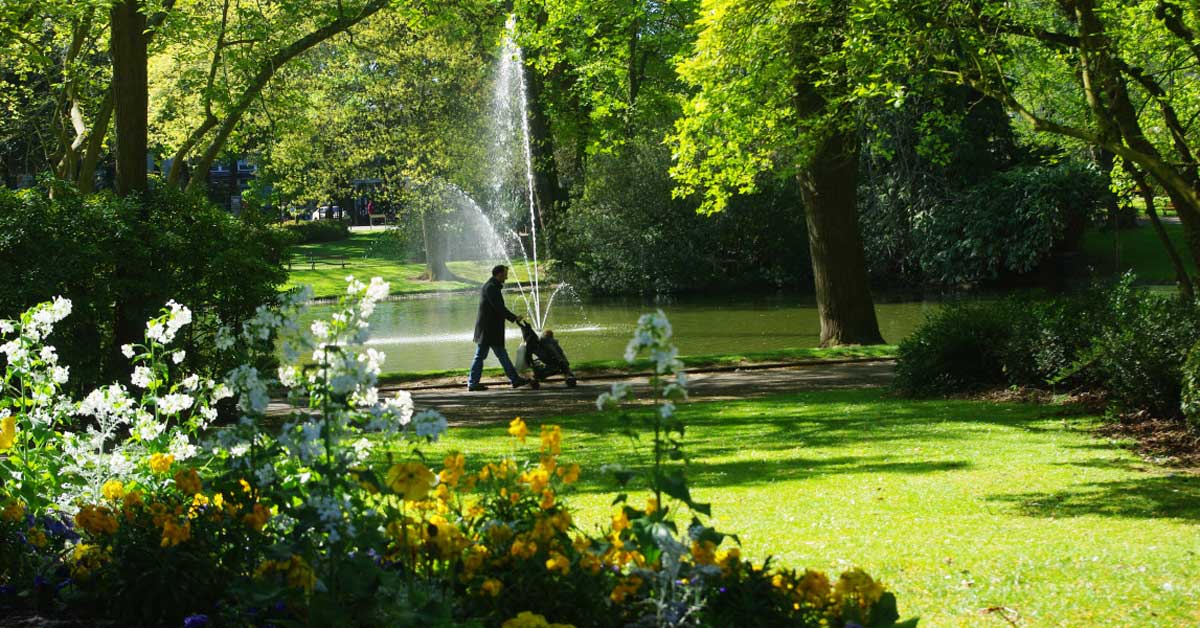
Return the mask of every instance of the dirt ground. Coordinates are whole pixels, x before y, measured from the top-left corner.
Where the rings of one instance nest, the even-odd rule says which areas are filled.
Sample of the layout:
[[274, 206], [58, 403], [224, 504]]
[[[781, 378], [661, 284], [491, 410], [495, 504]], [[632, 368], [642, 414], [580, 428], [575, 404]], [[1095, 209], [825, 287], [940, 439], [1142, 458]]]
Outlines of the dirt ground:
[[[487, 391], [468, 392], [464, 383], [452, 382], [422, 383], [386, 388], [382, 392], [405, 389], [410, 391], [418, 409], [433, 408], [445, 415], [452, 425], [467, 425], [511, 420], [515, 416], [533, 418], [585, 412], [595, 409], [596, 397], [619, 381], [630, 384], [636, 396], [644, 397], [650, 394], [646, 376], [602, 376], [589, 379], [581, 379], [576, 387], [568, 388], [560, 381], [544, 382], [540, 390], [514, 389], [504, 380], [485, 381], [490, 387]], [[776, 368], [689, 372], [689, 392], [691, 401], [713, 401], [725, 399], [743, 399], [815, 389], [884, 386], [891, 382], [895, 363], [889, 359], [825, 364], [788, 365]]]

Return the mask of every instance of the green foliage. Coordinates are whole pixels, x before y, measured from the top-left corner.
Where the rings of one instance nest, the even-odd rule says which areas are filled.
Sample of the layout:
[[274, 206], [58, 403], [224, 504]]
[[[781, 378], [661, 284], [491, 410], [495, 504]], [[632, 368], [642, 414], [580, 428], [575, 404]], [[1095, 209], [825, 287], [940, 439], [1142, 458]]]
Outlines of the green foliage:
[[1182, 370], [1182, 379], [1181, 408], [1185, 416], [1194, 430], [1200, 431], [1200, 341], [1189, 352]]
[[1186, 381], [1184, 364], [1188, 352], [1200, 338], [1200, 308], [1173, 295], [1159, 294], [1134, 287], [1129, 276], [1111, 287], [1098, 287], [1076, 294], [1045, 300], [1011, 299], [994, 303], [970, 303], [949, 306], [933, 316], [899, 346], [896, 387], [912, 395], [941, 395], [1008, 385], [1042, 386], [1049, 383], [1099, 391], [1105, 394], [1113, 411], [1122, 414], [1144, 412], [1163, 418], [1179, 417], [1181, 410], [1181, 382]]
[[350, 237], [349, 225], [339, 220], [321, 220], [296, 223], [283, 224], [280, 228], [288, 234], [293, 244], [309, 244], [341, 241]]
[[904, 393], [917, 396], [938, 395], [977, 390], [1007, 384], [1004, 366], [1006, 358], [1005, 352], [1011, 340], [1015, 325], [1011, 319], [1015, 310], [1004, 303], [968, 303], [950, 304], [933, 315], [898, 346], [895, 386]]
[[1184, 301], [1178, 295], [1158, 294], [1133, 287], [1131, 279], [1127, 277], [1109, 293], [1106, 314], [1088, 347], [1073, 366], [1064, 371], [1064, 375], [1079, 375], [1105, 391], [1114, 410], [1122, 413], [1147, 412], [1153, 417], [1172, 418], [1180, 416], [1184, 365], [1188, 352], [1200, 339], [1200, 307]]
[[569, 219], [561, 222], [555, 240], [560, 272], [587, 290], [602, 293], [672, 293], [727, 288], [795, 286], [806, 284], [811, 273], [807, 255], [807, 238], [797, 192], [793, 185], [777, 185], [760, 193], [734, 199], [725, 213], [712, 216], [697, 215], [695, 200], [671, 198], [673, 184], [666, 172], [670, 160], [665, 148], [638, 141], [590, 159], [589, 177], [582, 195], [572, 202]]
[[0, 258], [8, 271], [0, 275], [0, 317], [12, 317], [35, 304], [63, 294], [75, 304], [75, 315], [66, 320], [51, 340], [73, 370], [73, 381], [92, 384], [119, 376], [124, 364], [114, 362], [117, 305], [127, 320], [146, 320], [172, 298], [195, 305], [197, 329], [184, 340], [187, 352], [202, 363], [201, 372], [214, 373], [230, 366], [219, 361], [210, 341], [219, 321], [236, 325], [250, 317], [260, 304], [271, 300], [286, 276], [281, 263], [285, 238], [250, 213], [236, 218], [199, 197], [168, 186], [150, 191], [144, 201], [117, 198], [106, 194], [82, 196], [62, 191], [52, 200], [44, 189], [0, 190]]

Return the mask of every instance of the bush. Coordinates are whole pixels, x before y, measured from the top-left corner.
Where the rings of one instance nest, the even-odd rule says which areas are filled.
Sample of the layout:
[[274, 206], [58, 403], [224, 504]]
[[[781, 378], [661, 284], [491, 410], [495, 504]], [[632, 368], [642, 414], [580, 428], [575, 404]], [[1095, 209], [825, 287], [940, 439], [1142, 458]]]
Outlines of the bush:
[[139, 325], [172, 298], [193, 304], [198, 318], [184, 345], [203, 373], [221, 372], [232, 364], [222, 363], [213, 352], [211, 339], [219, 320], [236, 326], [251, 316], [260, 304], [270, 301], [286, 277], [281, 263], [285, 240], [250, 211], [236, 218], [202, 198], [168, 186], [149, 191], [142, 202], [105, 193], [85, 196], [60, 191], [52, 200], [45, 189], [0, 190], [0, 266], [0, 318], [13, 318], [26, 309], [61, 294], [75, 303], [74, 315], [59, 328], [53, 340], [64, 360], [72, 365], [72, 382], [77, 386], [93, 384], [123, 375], [124, 360], [120, 356], [118, 335], [136, 341]]
[[986, 303], [954, 303], [933, 314], [915, 331], [898, 346], [895, 386], [904, 393], [917, 396], [941, 395], [978, 390], [1008, 384], [1006, 364], [1014, 359], [1009, 350], [1017, 329], [1024, 324], [1013, 319], [1020, 316], [1020, 309], [1012, 306], [1012, 302]]
[[294, 223], [281, 224], [281, 229], [286, 232], [294, 244], [307, 244], [339, 241], [349, 237], [350, 231], [348, 223], [337, 220], [321, 220], [317, 221]]
[[1200, 339], [1200, 309], [1174, 295], [1157, 294], [1133, 287], [1131, 278], [1127, 277], [1110, 291], [1106, 312], [1098, 331], [1075, 365], [1064, 370], [1064, 375], [1079, 376], [1106, 393], [1114, 411], [1120, 413], [1147, 412], [1158, 418], [1175, 418], [1181, 416], [1181, 401], [1184, 366], [1188, 352]]
[[1181, 415], [1181, 396], [1187, 372], [1184, 365], [1188, 350], [1200, 340], [1200, 309], [1172, 295], [1156, 294], [1133, 286], [1130, 276], [1113, 286], [1093, 288], [1073, 295], [1044, 300], [1012, 299], [998, 303], [974, 303], [951, 305], [932, 316], [898, 347], [897, 389], [913, 395], [938, 395], [974, 391], [997, 386], [1040, 386], [1051, 383], [1104, 392], [1115, 413], [1147, 412], [1162, 419]]
[[1181, 408], [1190, 426], [1195, 430], [1200, 431], [1200, 341], [1190, 351], [1183, 367], [1182, 374]]

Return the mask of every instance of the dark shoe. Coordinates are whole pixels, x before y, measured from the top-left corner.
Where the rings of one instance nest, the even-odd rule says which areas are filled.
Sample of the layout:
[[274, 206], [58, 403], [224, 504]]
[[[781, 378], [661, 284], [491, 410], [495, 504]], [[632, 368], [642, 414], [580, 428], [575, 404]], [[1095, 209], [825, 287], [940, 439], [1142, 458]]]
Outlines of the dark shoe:
[[468, 385], [468, 391], [474, 392], [477, 391], [484, 391], [488, 389], [488, 386], [483, 384], [476, 384], [474, 385]]
[[512, 388], [517, 389], [515, 388], [520, 388], [529, 384], [530, 380], [522, 378], [516, 381], [512, 382]]

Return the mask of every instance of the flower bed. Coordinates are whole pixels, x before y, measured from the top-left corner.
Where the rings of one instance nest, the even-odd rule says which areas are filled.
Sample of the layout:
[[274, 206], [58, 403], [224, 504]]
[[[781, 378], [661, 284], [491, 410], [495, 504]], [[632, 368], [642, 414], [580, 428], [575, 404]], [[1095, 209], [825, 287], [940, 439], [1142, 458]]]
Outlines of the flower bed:
[[[532, 427], [515, 418], [508, 431], [519, 444], [511, 455], [483, 464], [452, 452], [432, 467], [420, 449], [446, 430], [446, 420], [434, 411], [415, 412], [408, 394], [382, 400], [375, 386], [382, 355], [354, 350], [365, 338], [367, 320], [388, 286], [377, 279], [368, 284], [353, 281], [332, 319], [299, 330], [293, 315], [306, 294], [264, 308], [236, 334], [226, 329], [218, 343], [221, 350], [250, 353], [279, 345], [286, 361], [270, 379], [249, 364], [233, 370], [220, 383], [185, 371], [186, 356], [169, 346], [190, 320], [188, 308], [172, 303], [147, 326], [145, 343], [124, 349], [133, 366], [130, 384], [105, 385], [76, 403], [58, 392], [69, 373], [43, 341], [71, 308], [63, 299], [35, 308], [16, 321], [0, 322], [6, 366], [0, 405], [0, 609], [148, 625], [270, 625], [729, 626], [900, 626], [894, 595], [860, 569], [830, 576], [744, 560], [734, 538], [705, 525], [709, 507], [691, 498], [684, 473], [683, 428], [673, 410], [687, 396], [687, 381], [671, 342], [671, 327], [662, 313], [642, 316], [626, 358], [648, 354], [655, 365], [653, 409], [630, 409], [628, 387], [616, 386], [596, 400], [599, 409], [615, 413], [627, 435], [648, 435], [649, 456], [637, 467], [607, 469], [622, 485], [609, 526], [589, 534], [574, 524], [566, 496], [585, 470], [561, 456], [562, 430], [554, 425]], [[296, 409], [281, 426], [264, 416], [273, 387], [282, 387]], [[649, 496], [635, 505], [628, 496], [637, 489]], [[217, 409], [237, 402], [227, 421]]]

